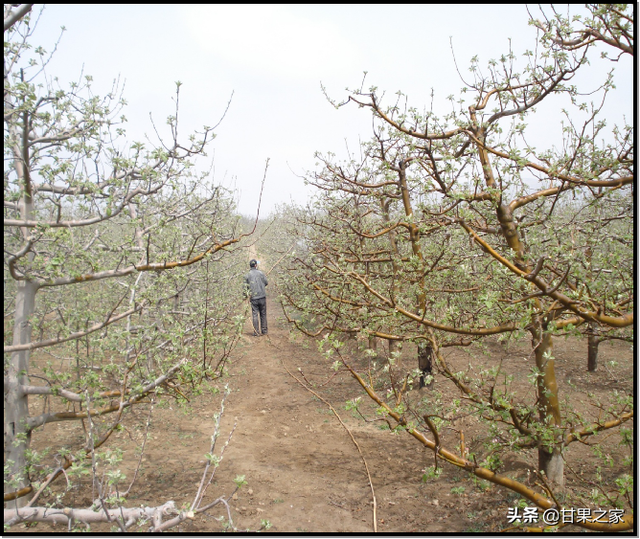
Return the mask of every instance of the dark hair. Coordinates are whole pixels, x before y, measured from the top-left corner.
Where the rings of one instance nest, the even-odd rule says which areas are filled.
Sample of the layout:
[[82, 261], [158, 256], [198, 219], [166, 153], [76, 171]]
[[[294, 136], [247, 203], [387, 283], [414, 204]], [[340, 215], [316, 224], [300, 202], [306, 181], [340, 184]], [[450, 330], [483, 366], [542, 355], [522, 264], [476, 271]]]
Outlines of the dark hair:
[[252, 268], [257, 266], [257, 261], [254, 259], [252, 259], [249, 264], [250, 264], [251, 269]]

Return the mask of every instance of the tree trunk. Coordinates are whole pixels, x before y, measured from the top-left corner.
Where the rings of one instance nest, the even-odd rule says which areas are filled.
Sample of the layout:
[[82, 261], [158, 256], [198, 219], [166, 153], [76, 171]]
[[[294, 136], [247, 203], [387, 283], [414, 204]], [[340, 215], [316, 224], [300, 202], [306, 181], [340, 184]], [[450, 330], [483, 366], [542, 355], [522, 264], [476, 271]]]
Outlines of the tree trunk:
[[588, 371], [593, 372], [597, 370], [598, 362], [597, 364], [599, 342], [600, 343], [597, 330], [597, 325], [590, 322], [588, 325]]
[[[29, 485], [29, 479], [25, 476], [26, 464], [26, 451], [29, 446], [31, 432], [27, 424], [28, 416], [28, 396], [22, 392], [22, 387], [30, 382], [28, 381], [30, 350], [13, 352], [5, 376], [4, 415], [4, 456], [5, 470], [9, 471], [5, 479], [4, 493], [13, 492]], [[17, 284], [16, 307], [14, 325], [13, 345], [28, 344], [31, 340], [31, 325], [30, 318], [34, 312], [37, 287], [33, 282], [20, 280]], [[12, 507], [21, 507], [27, 503], [24, 497], [10, 503]]]
[[550, 452], [541, 446], [538, 453], [539, 461], [539, 469], [543, 471], [548, 480], [553, 484], [560, 487], [564, 487], [564, 460], [560, 448], [556, 447]]
[[[12, 352], [9, 364], [5, 366], [4, 427], [4, 453], [5, 475], [4, 493], [15, 492], [31, 484], [26, 474], [26, 452], [30, 443], [31, 431], [27, 423], [29, 417], [28, 396], [23, 392], [22, 387], [29, 384], [30, 350]], [[13, 346], [31, 343], [32, 333], [31, 318], [35, 309], [35, 298], [38, 288], [36, 282], [28, 280], [16, 280], [16, 301], [13, 334]], [[12, 147], [14, 155], [13, 165], [18, 176], [24, 183], [24, 192], [19, 203], [21, 217], [26, 221], [31, 220], [34, 214], [31, 181], [29, 167], [29, 150], [25, 143], [24, 149], [17, 146]], [[11, 507], [23, 507], [28, 501], [24, 496], [11, 502]], [[21, 227], [22, 238], [25, 243], [30, 241], [31, 231], [26, 227]], [[28, 133], [28, 116], [25, 111], [23, 127], [24, 134]], [[30, 262], [34, 257], [33, 251], [29, 250], [26, 256]], [[5, 99], [5, 109], [13, 109], [12, 104]], [[17, 138], [16, 128], [10, 128], [12, 135]], [[26, 136], [21, 138], [26, 141]]]
[[533, 330], [533, 336], [535, 349], [536, 365], [540, 373], [537, 380], [539, 417], [542, 423], [552, 429], [555, 442], [552, 446], [540, 444], [539, 449], [539, 469], [544, 472], [548, 480], [561, 488], [564, 484], [564, 461], [562, 456], [561, 447], [558, 443], [558, 438], [562, 438], [560, 428], [562, 422], [558, 396], [558, 388], [555, 373], [555, 361], [553, 357], [552, 336], [548, 331], [540, 328], [540, 330]]
[[419, 388], [425, 387], [427, 385], [430, 387], [432, 383], [432, 380], [429, 384], [425, 384], [425, 375], [430, 375], [432, 372], [432, 357], [433, 351], [432, 346], [421, 341], [418, 345], [418, 365], [421, 372], [419, 384]]

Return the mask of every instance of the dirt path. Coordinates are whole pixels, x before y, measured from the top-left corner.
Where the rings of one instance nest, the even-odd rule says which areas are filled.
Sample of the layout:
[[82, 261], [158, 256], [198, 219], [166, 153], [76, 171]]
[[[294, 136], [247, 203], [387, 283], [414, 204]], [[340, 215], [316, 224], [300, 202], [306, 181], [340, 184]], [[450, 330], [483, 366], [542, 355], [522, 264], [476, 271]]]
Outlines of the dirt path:
[[[231, 371], [234, 379], [234, 392], [229, 396], [224, 425], [229, 431], [232, 421], [237, 420], [237, 435], [225, 456], [225, 469], [246, 476], [248, 486], [240, 491], [236, 506], [239, 527], [257, 529], [264, 518], [272, 524], [271, 531], [293, 532], [318, 531], [366, 532], [373, 530], [373, 512], [369, 503], [371, 495], [365, 469], [355, 445], [328, 407], [292, 377], [293, 372], [301, 379], [298, 368], [303, 368], [308, 379], [331, 376], [318, 360], [319, 352], [289, 341], [289, 331], [277, 302], [271, 299], [276, 291], [272, 281], [268, 303], [269, 335], [253, 338], [251, 320], [246, 321], [244, 334], [233, 355]], [[344, 504], [353, 500], [362, 500], [364, 505], [351, 512]], [[255, 250], [250, 250], [250, 256], [256, 257]]]
[[[431, 463], [432, 457], [406, 436], [397, 436], [352, 418], [344, 409], [345, 400], [360, 395], [354, 380], [346, 374], [334, 375], [318, 351], [303, 342], [290, 343], [288, 329], [275, 302], [268, 300], [269, 337], [253, 338], [249, 320], [241, 341], [234, 352], [230, 371], [233, 391], [228, 398], [223, 423], [223, 432], [229, 432], [237, 420], [236, 432], [225, 453], [219, 474], [218, 485], [230, 485], [235, 474], [245, 475], [248, 485], [239, 491], [234, 508], [234, 524], [241, 529], [258, 529], [263, 519], [270, 521], [272, 532], [374, 532], [372, 493], [363, 459], [367, 461], [373, 481], [377, 503], [377, 531], [425, 531], [428, 522], [430, 532], [465, 530], [465, 518], [446, 523], [452, 513], [420, 482], [421, 470]], [[329, 407], [296, 381], [287, 370], [302, 380], [298, 367], [302, 369], [306, 380], [312, 383], [320, 395], [331, 403], [360, 446], [360, 451]], [[205, 519], [193, 524], [192, 531], [211, 530]], [[434, 512], [433, 499], [441, 507]]]
[[336, 498], [362, 498], [368, 493], [366, 473], [348, 470], [341, 474], [341, 462], [360, 459], [357, 450], [343, 428], [326, 413], [326, 407], [292, 378], [283, 365], [294, 371], [300, 363], [309, 363], [310, 353], [289, 342], [287, 330], [276, 320], [274, 303], [269, 301], [270, 331], [268, 337], [251, 338], [249, 325], [233, 357], [234, 391], [228, 399], [223, 425], [228, 431], [233, 420], [237, 418], [236, 434], [225, 455], [224, 469], [247, 477], [248, 486], [239, 492], [236, 508], [239, 514], [237, 524], [244, 528], [259, 528], [261, 519], [270, 520], [273, 531], [368, 531], [372, 529], [371, 511], [359, 511], [355, 514], [341, 507]]

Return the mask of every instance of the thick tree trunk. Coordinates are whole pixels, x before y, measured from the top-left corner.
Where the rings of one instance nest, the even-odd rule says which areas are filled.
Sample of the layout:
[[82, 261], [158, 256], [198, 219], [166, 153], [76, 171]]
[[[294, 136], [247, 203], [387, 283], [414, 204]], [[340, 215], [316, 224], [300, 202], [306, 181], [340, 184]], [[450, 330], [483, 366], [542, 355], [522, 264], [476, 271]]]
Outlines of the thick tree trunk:
[[543, 471], [550, 482], [555, 485], [560, 487], [564, 487], [564, 460], [560, 449], [556, 447], [550, 452], [540, 446], [538, 455], [539, 461], [539, 469]]
[[[533, 332], [535, 351], [536, 365], [541, 374], [538, 377], [538, 405], [540, 421], [554, 431], [554, 438], [557, 438], [562, 419], [561, 418], [558, 394], [558, 388], [555, 373], [555, 361], [553, 357], [552, 337], [550, 332], [542, 330]], [[564, 484], [564, 462], [561, 451], [561, 446], [555, 443], [551, 446], [547, 445], [539, 445], [539, 469], [544, 472], [548, 480], [561, 488]]]
[[597, 370], [598, 362], [597, 364], [599, 342], [600, 343], [597, 331], [597, 327], [596, 324], [590, 323], [588, 325], [588, 371], [593, 372]]
[[[28, 412], [28, 396], [22, 391], [22, 387], [28, 384], [30, 350], [13, 352], [5, 376], [4, 415], [4, 457], [5, 469], [8, 469], [9, 477], [5, 477], [4, 493], [13, 492], [29, 485], [29, 479], [25, 476], [26, 464], [26, 451], [29, 447], [30, 437], [30, 431], [27, 426]], [[14, 345], [31, 343], [31, 327], [30, 318], [34, 311], [37, 286], [29, 281], [18, 281], [17, 286], [16, 305], [13, 341]], [[25, 497], [10, 503], [13, 508], [17, 502], [19, 508], [26, 503]]]
[[[539, 417], [542, 423], [552, 430], [554, 441], [551, 446], [539, 445], [539, 467], [553, 483], [559, 486], [564, 485], [564, 463], [558, 441], [560, 434], [561, 418], [554, 361], [552, 354], [552, 337], [543, 325], [541, 320], [537, 320], [534, 327], [531, 331], [535, 348], [536, 364], [540, 373], [537, 380]], [[532, 268], [528, 266], [524, 256], [525, 252], [525, 246], [520, 235], [513, 211], [509, 205], [502, 202], [501, 198], [496, 198], [496, 213], [501, 229], [502, 235], [515, 255], [515, 265], [530, 272]], [[485, 128], [478, 122], [475, 109], [470, 109], [475, 137], [482, 143], [477, 144], [478, 152], [487, 187], [491, 189], [496, 188], [497, 184], [492, 169], [487, 149], [483, 145], [486, 134]]]
[[[25, 476], [26, 466], [26, 453], [30, 440], [30, 431], [27, 424], [28, 416], [28, 396], [23, 392], [22, 387], [28, 385], [30, 350], [25, 350], [11, 353], [9, 364], [5, 364], [4, 425], [4, 449], [5, 481], [4, 492], [15, 492], [29, 485], [29, 479]], [[33, 191], [30, 174], [30, 156], [28, 138], [30, 131], [29, 114], [26, 107], [21, 115], [22, 125], [12, 123], [6, 124], [11, 138], [14, 142], [11, 148], [13, 155], [12, 163], [18, 178], [23, 182], [24, 190], [18, 204], [21, 218], [27, 221], [32, 220], [34, 215], [33, 200]], [[31, 343], [31, 318], [35, 309], [35, 296], [39, 286], [31, 280], [16, 280], [16, 302], [14, 320], [13, 346]], [[20, 227], [23, 242], [27, 245], [31, 240], [31, 230], [27, 227]], [[10, 96], [5, 94], [5, 114], [9, 111], [15, 112], [16, 108]], [[21, 507], [27, 503], [24, 497], [11, 502], [12, 507]], [[34, 254], [29, 248], [26, 255], [28, 260], [33, 260]]]
[[418, 353], [417, 351], [419, 369], [421, 370], [421, 374], [419, 384], [419, 388], [422, 388], [426, 386], [430, 387], [432, 385], [432, 381], [425, 385], [425, 376], [432, 374], [432, 357], [433, 351], [432, 346], [423, 342], [420, 342], [418, 346]]

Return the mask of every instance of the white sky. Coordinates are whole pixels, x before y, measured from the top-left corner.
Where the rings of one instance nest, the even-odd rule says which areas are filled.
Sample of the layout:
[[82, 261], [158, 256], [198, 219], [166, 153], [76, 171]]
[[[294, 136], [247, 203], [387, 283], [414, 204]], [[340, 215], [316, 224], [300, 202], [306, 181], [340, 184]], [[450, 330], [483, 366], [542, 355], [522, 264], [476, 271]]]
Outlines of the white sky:
[[[460, 73], [467, 75], [471, 57], [478, 54], [481, 66], [508, 51], [509, 40], [516, 55], [534, 47], [536, 30], [527, 25], [528, 15], [524, 5], [202, 5], [182, 6], [174, 5], [47, 5], [33, 41], [50, 51], [63, 24], [67, 30], [47, 71], [63, 80], [76, 80], [81, 69], [94, 77], [94, 91], [106, 94], [116, 76], [124, 80], [128, 137], [132, 140], [142, 140], [146, 132], [153, 138], [149, 112], [160, 126], [174, 110], [175, 81], [181, 81], [181, 132], [185, 137], [194, 130], [218, 122], [233, 91], [231, 106], [208, 153], [214, 160], [216, 181], [238, 189], [240, 212], [254, 215], [266, 158], [270, 163], [261, 215], [266, 216], [278, 203], [305, 200], [308, 192], [299, 176], [315, 168], [314, 152], [345, 154], [345, 139], [354, 150], [359, 137], [366, 141], [371, 135], [371, 114], [352, 105], [335, 111], [321, 92], [321, 81], [332, 98], [342, 102], [348, 95], [344, 88], [360, 88], [364, 70], [368, 72], [365, 88], [374, 85], [391, 96], [399, 89], [409, 96], [409, 104], [421, 110], [429, 104], [432, 87], [435, 92], [435, 103], [444, 112], [450, 110], [445, 98], [464, 86], [455, 69], [450, 44], [451, 36]], [[626, 69], [617, 103], [630, 120], [632, 108], [632, 67], [630, 62], [618, 67]]]

